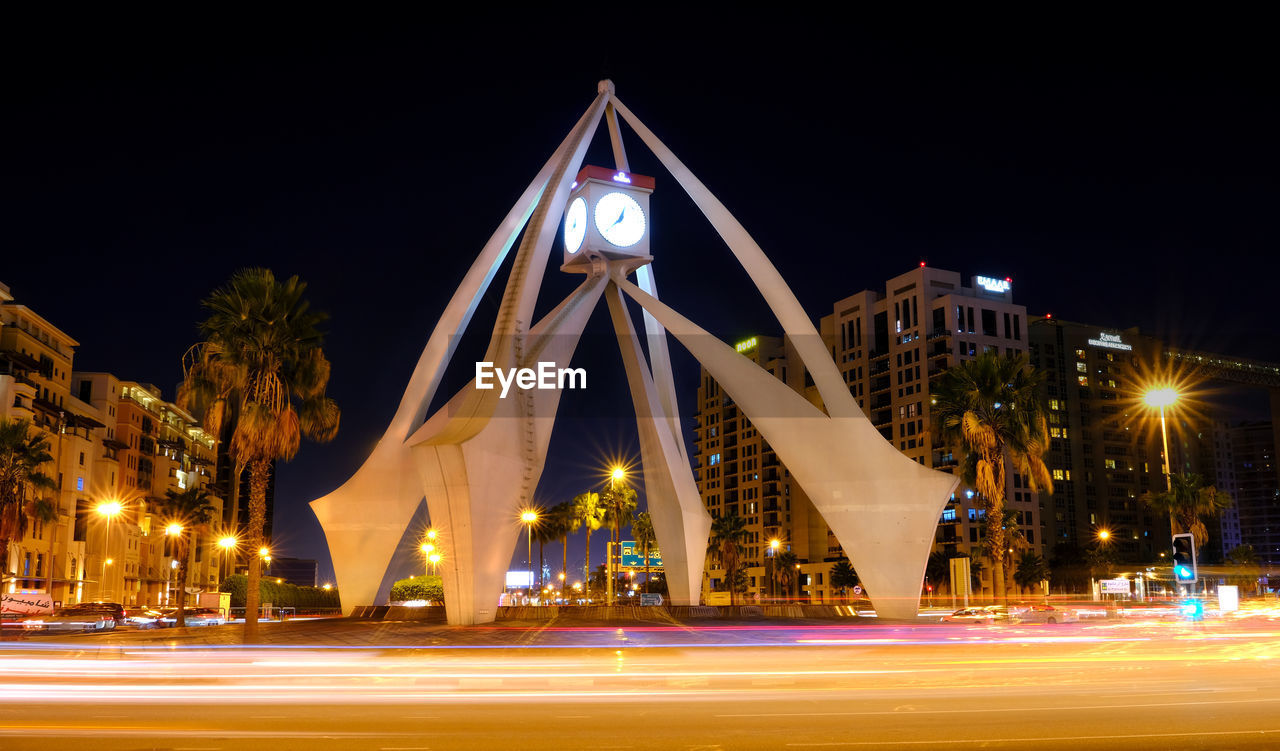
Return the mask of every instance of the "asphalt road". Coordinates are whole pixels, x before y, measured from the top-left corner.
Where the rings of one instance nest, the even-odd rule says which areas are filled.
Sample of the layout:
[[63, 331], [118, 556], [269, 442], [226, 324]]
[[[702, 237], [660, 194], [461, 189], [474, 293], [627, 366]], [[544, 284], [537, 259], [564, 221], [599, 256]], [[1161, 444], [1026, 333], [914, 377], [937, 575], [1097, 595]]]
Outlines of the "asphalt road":
[[[1280, 749], [1280, 618], [1260, 617], [1215, 623], [1111, 623], [1047, 626], [797, 626], [457, 629], [416, 627], [443, 636], [427, 647], [177, 646], [140, 638], [30, 641], [0, 649], [0, 749], [439, 749], [1113, 749]], [[374, 625], [341, 623], [297, 628], [354, 633]]]

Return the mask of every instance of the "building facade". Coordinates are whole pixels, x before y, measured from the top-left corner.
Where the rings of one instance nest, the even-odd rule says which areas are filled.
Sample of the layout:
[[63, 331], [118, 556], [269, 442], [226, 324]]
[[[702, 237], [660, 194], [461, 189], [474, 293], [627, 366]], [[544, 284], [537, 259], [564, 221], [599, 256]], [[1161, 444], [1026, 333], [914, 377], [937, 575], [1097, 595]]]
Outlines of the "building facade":
[[1274, 426], [1271, 422], [1249, 422], [1233, 427], [1232, 434], [1235, 461], [1236, 499], [1241, 544], [1251, 545], [1262, 564], [1272, 568], [1280, 565], [1280, 485], [1277, 481]]
[[[53, 460], [43, 471], [56, 483], [52, 495], [54, 521], [31, 523], [23, 539], [11, 542], [7, 561], [0, 561], [5, 592], [49, 592], [56, 603], [103, 600], [142, 605], [163, 605], [171, 601], [175, 564], [171, 542], [163, 535], [168, 520], [158, 520], [152, 499], [163, 497], [166, 491], [211, 483], [216, 444], [189, 414], [160, 399], [158, 388], [118, 380], [106, 373], [80, 373], [73, 370], [76, 341], [26, 306], [16, 303], [8, 288], [0, 284], [0, 418], [25, 420], [48, 440]], [[220, 581], [218, 557], [212, 553], [213, 529], [200, 531], [190, 550], [189, 587], [215, 589]], [[212, 498], [220, 519], [221, 500]]]
[[[1123, 330], [1040, 317], [1031, 323], [1031, 361], [1045, 376], [1045, 398], [1049, 411], [1051, 438], [1047, 461], [1053, 472], [1055, 491], [1047, 500], [1043, 515], [1050, 552], [1057, 546], [1082, 550], [1099, 543], [1101, 534], [1120, 562], [1153, 563], [1170, 547], [1170, 521], [1147, 507], [1140, 499], [1144, 493], [1164, 491], [1166, 485], [1159, 414], [1142, 403], [1143, 379], [1162, 358], [1163, 343], [1132, 328]], [[1167, 414], [1171, 474], [1199, 470], [1202, 452], [1197, 429], [1182, 412]]]
[[[988, 351], [1015, 356], [1029, 351], [1026, 308], [1013, 302], [1011, 280], [976, 276], [966, 287], [959, 273], [922, 266], [887, 281], [883, 290], [864, 291], [835, 302], [832, 314], [821, 318], [819, 330], [850, 390], [876, 429], [902, 452], [925, 466], [949, 471], [958, 463], [948, 448], [932, 443], [930, 385], [950, 366]], [[836, 594], [829, 581], [831, 565], [848, 556], [800, 487], [731, 400], [704, 369], [697, 394], [696, 475], [703, 500], [712, 517], [736, 513], [746, 521], [745, 558], [748, 597], [768, 596], [771, 591], [770, 539], [797, 556], [800, 599], [822, 602]], [[939, 520], [935, 551], [982, 557], [985, 518], [970, 489], [960, 488]], [[784, 339], [757, 335], [737, 344], [737, 350], [814, 403], [820, 402], [806, 370]], [[1022, 476], [1010, 472], [1006, 499], [1032, 549], [1040, 553], [1044, 538], [1037, 494], [1029, 490]], [[711, 558], [704, 591], [718, 586], [724, 574]]]

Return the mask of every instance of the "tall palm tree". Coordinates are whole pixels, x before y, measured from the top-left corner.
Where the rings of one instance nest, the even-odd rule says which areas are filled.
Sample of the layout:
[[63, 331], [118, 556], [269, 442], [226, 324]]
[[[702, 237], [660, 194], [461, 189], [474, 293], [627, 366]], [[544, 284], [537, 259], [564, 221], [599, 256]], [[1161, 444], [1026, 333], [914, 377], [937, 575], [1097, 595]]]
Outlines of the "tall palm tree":
[[649, 558], [650, 552], [656, 541], [656, 536], [653, 526], [651, 517], [648, 511], [638, 513], [632, 525], [632, 531], [644, 559], [645, 593], [649, 593], [650, 571]]
[[1052, 479], [1042, 457], [1049, 444], [1047, 423], [1038, 390], [1042, 375], [1031, 368], [1025, 355], [1010, 357], [989, 352], [949, 368], [940, 378], [933, 396], [933, 429], [936, 441], [964, 454], [960, 467], [962, 480], [975, 489], [986, 514], [987, 545], [992, 553], [993, 584], [997, 600], [1006, 598], [1004, 556], [996, 552], [1007, 550], [1003, 509], [1006, 498], [1006, 476], [1011, 464], [1013, 470], [1025, 475], [1031, 491], [1052, 493]]
[[[622, 529], [632, 524], [637, 503], [637, 492], [624, 481], [611, 480], [608, 488], [601, 493], [601, 503], [605, 511], [605, 524], [609, 527], [612, 553], [607, 556], [607, 560], [618, 553]], [[618, 591], [615, 585], [614, 592]], [[618, 575], [614, 570], [613, 575]]]
[[584, 559], [584, 585], [588, 585], [590, 574], [590, 545], [591, 533], [603, 526], [605, 510], [601, 503], [599, 493], [588, 491], [575, 496], [571, 501], [572, 511], [570, 526], [570, 531], [576, 533], [581, 527], [586, 529], [586, 543]]
[[925, 579], [932, 584], [932, 592], [936, 597], [940, 592], [940, 583], [950, 581], [950, 559], [948, 555], [939, 551], [934, 551], [928, 556], [925, 572]]
[[562, 546], [562, 565], [561, 578], [567, 580], [567, 539], [572, 530], [572, 523], [573, 505], [568, 502], [562, 502], [550, 508], [547, 513], [545, 527], [551, 541], [559, 541]]
[[1172, 534], [1190, 532], [1198, 548], [1204, 546], [1208, 539], [1207, 528], [1202, 519], [1206, 517], [1215, 517], [1233, 504], [1229, 494], [1214, 487], [1205, 485], [1202, 476], [1194, 474], [1180, 474], [1170, 476], [1170, 490], [1144, 493], [1141, 500], [1152, 508], [1169, 516]]
[[[179, 395], [179, 403], [199, 411], [208, 430], [219, 436], [225, 417], [237, 413], [228, 450], [234, 461], [248, 468], [250, 475], [249, 517], [246, 532], [250, 551], [262, 547], [266, 494], [272, 463], [279, 459], [289, 460], [296, 454], [303, 436], [319, 441], [330, 441], [338, 431], [340, 412], [335, 402], [325, 395], [331, 369], [321, 347], [322, 339], [318, 327], [327, 317], [310, 309], [303, 297], [306, 285], [295, 276], [281, 282], [268, 269], [252, 268], [235, 273], [230, 282], [202, 301], [210, 316], [199, 325], [205, 339], [193, 352]], [[249, 556], [244, 639], [247, 643], [257, 641], [262, 561], [259, 556]]]
[[177, 531], [173, 539], [173, 554], [178, 563], [177, 571], [178, 585], [178, 603], [175, 626], [185, 627], [186, 588], [189, 574], [190, 544], [194, 537], [207, 529], [215, 509], [207, 492], [198, 485], [179, 492], [168, 489], [164, 498], [153, 499], [154, 511], [166, 526], [176, 525]]
[[42, 432], [29, 435], [30, 423], [25, 420], [0, 420], [0, 581], [10, 576], [8, 544], [25, 536], [33, 510], [32, 503], [39, 491], [55, 489], [56, 482], [41, 470], [42, 465], [53, 461], [47, 437]]
[[796, 572], [797, 572], [798, 557], [791, 550], [782, 550], [775, 555], [774, 562], [774, 575], [778, 582], [782, 586], [786, 599], [790, 599], [792, 595], [792, 586], [797, 580]]
[[623, 481], [611, 481], [611, 486], [600, 494], [601, 502], [605, 512], [605, 524], [611, 529], [611, 541], [616, 545], [620, 542], [621, 530], [631, 524], [637, 504], [637, 492]]
[[736, 604], [736, 587], [742, 549], [742, 541], [747, 533], [746, 520], [734, 513], [720, 516], [713, 521], [711, 530], [710, 549], [716, 552], [725, 573], [725, 578], [730, 594], [730, 605]]

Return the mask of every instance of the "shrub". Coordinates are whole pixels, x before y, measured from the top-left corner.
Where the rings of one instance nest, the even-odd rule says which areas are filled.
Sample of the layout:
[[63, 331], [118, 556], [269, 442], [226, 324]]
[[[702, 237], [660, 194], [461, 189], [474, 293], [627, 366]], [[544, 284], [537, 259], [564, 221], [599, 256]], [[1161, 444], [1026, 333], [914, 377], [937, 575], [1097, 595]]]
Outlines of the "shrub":
[[443, 603], [444, 595], [441, 576], [421, 576], [397, 581], [393, 586], [390, 593], [390, 601], [397, 602], [415, 600], [425, 600], [435, 603]]

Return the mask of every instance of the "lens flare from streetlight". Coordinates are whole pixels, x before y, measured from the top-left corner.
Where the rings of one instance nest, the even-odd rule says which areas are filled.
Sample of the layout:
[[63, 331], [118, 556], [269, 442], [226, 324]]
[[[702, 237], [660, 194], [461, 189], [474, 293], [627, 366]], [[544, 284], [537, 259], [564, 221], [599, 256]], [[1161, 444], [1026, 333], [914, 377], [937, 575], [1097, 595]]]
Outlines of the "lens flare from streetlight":
[[614, 480], [621, 480], [625, 478], [626, 472], [624, 468], [620, 466], [615, 466], [611, 472], [611, 478]]
[[108, 517], [113, 517], [121, 513], [123, 506], [119, 501], [112, 500], [101, 503], [96, 507], [97, 514]]
[[1152, 407], [1165, 407], [1173, 405], [1178, 399], [1179, 395], [1177, 391], [1171, 387], [1166, 386], [1147, 390], [1143, 396], [1144, 403]]
[[225, 550], [230, 550], [238, 546], [238, 539], [230, 535], [221, 537], [218, 542], [219, 546]]
[[270, 558], [270, 551], [268, 547], [264, 546], [259, 549], [258, 553], [260, 557], [265, 558]]
[[1097, 536], [1099, 540], [1105, 542], [1109, 540], [1111, 536], [1110, 531], [1106, 529], [1102, 529], [1098, 531]]
[[523, 523], [530, 524], [536, 523], [538, 519], [538, 513], [534, 510], [530, 509], [522, 512], [520, 518]]
[[175, 522], [167, 525], [165, 529], [165, 534], [171, 536], [179, 536], [183, 531], [183, 526], [180, 524]]

